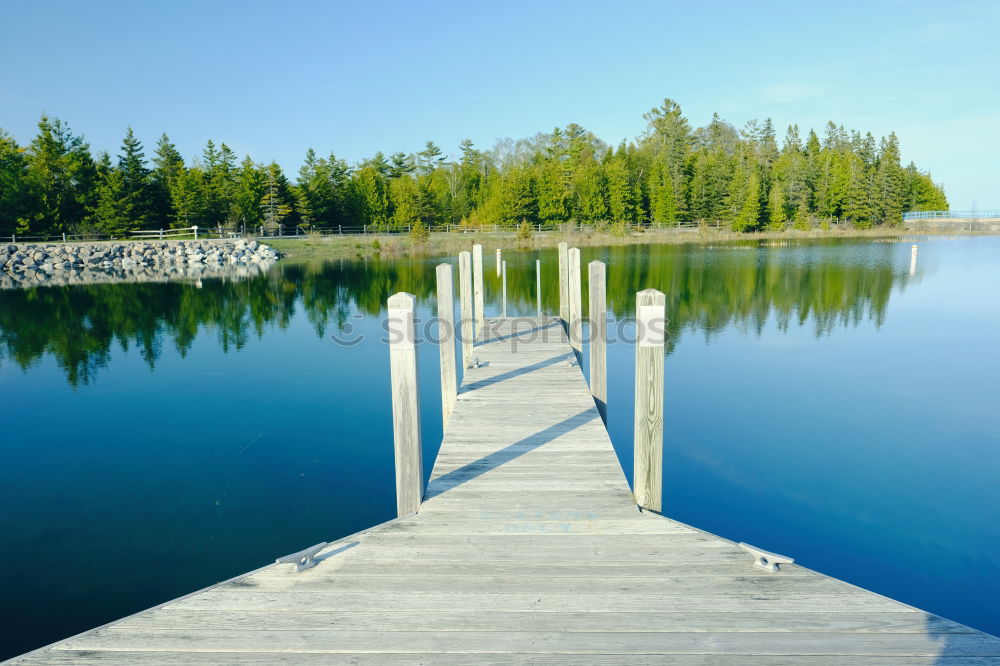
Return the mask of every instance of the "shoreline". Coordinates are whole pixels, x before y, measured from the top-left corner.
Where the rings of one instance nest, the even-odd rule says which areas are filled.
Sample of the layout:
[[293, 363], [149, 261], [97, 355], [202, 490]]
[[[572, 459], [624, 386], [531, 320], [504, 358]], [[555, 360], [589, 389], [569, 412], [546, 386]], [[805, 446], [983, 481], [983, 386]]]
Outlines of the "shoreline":
[[483, 233], [432, 232], [427, 239], [416, 239], [406, 234], [381, 234], [310, 237], [298, 239], [267, 238], [261, 239], [280, 253], [282, 260], [293, 262], [332, 259], [375, 257], [395, 258], [404, 255], [429, 256], [467, 249], [478, 243], [489, 249], [518, 250], [534, 250], [556, 247], [561, 241], [579, 247], [657, 244], [694, 244], [837, 239], [902, 239], [914, 237], [955, 236], [987, 236], [996, 234], [991, 232], [952, 230], [920, 230], [901, 227], [889, 229], [866, 229], [763, 232], [747, 233], [710, 229], [680, 229], [648, 230], [623, 236], [598, 231], [568, 232], [552, 231], [536, 232], [528, 239], [519, 239], [515, 231]]

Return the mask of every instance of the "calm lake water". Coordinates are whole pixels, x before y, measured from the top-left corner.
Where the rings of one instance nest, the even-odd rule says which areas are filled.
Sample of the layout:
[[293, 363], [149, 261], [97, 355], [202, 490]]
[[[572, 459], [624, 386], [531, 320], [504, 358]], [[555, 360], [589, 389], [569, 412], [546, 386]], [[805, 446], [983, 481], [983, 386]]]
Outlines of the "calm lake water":
[[[0, 485], [1, 657], [16, 654], [266, 564], [275, 557], [391, 519], [395, 511], [388, 352], [379, 341], [385, 299], [396, 290], [416, 293], [424, 317], [434, 308], [434, 258], [299, 264], [282, 262], [263, 277], [242, 281], [48, 288], [0, 292]], [[1000, 373], [1000, 238], [930, 239], [921, 239], [918, 266], [910, 275], [910, 242], [802, 242], [783, 247], [743, 245], [584, 248], [581, 257], [607, 261], [609, 311], [617, 320], [632, 315], [635, 291], [653, 286], [667, 293], [670, 342], [666, 363], [664, 513], [696, 527], [795, 557], [799, 563], [989, 632], [1000, 633], [1000, 481], [1000, 412], [996, 383]], [[632, 474], [633, 347], [621, 341], [609, 347], [609, 430], [627, 476]], [[543, 260], [544, 308], [557, 312], [556, 252], [508, 253], [510, 314], [534, 312], [534, 259]], [[441, 437], [437, 348], [420, 346], [425, 467], [429, 474]], [[498, 279], [487, 247], [486, 284], [490, 312], [497, 312]]]

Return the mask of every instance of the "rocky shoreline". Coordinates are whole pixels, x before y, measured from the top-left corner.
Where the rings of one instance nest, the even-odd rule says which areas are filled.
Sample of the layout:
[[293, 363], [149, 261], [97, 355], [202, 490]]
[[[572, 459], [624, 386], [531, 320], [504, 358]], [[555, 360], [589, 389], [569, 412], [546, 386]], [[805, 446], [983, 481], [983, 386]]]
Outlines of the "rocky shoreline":
[[0, 244], [0, 289], [37, 285], [104, 283], [124, 281], [152, 281], [232, 275], [241, 277], [261, 272], [277, 261], [279, 255], [274, 249], [253, 240], [233, 240], [173, 241], [146, 241], [68, 244]]

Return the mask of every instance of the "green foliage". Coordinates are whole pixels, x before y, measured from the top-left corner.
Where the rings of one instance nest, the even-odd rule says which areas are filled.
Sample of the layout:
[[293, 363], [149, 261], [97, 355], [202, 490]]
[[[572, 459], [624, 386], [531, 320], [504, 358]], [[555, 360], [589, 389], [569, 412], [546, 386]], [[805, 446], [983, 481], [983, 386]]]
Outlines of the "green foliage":
[[165, 228], [170, 227], [177, 216], [176, 210], [171, 207], [173, 192], [178, 185], [178, 180], [186, 172], [182, 156], [174, 144], [170, 142], [169, 137], [164, 133], [157, 142], [157, 146], [152, 160], [153, 168], [151, 175], [151, 199], [150, 214], [148, 220], [152, 227]]
[[636, 142], [624, 142], [613, 149], [576, 123], [520, 141], [500, 140], [491, 150], [481, 150], [465, 139], [453, 160], [430, 140], [419, 153], [377, 154], [352, 166], [332, 154], [324, 158], [309, 148], [294, 185], [273, 165], [265, 167], [246, 157], [241, 163], [227, 144], [208, 141], [199, 159], [187, 164], [165, 134], [159, 138], [149, 166], [138, 138], [128, 128], [116, 165], [97, 166], [85, 142], [60, 121], [42, 116], [37, 136], [24, 148], [0, 130], [0, 232], [52, 234], [87, 222], [117, 233], [132, 229], [187, 226], [300, 224], [324, 228], [365, 225], [378, 230], [405, 229], [419, 222], [428, 228], [446, 224], [496, 224], [513, 230], [523, 221], [554, 225], [573, 220], [625, 230], [635, 226], [719, 221], [741, 231], [784, 228], [790, 221], [797, 229], [808, 225], [811, 218], [844, 220], [861, 227], [899, 223], [905, 211], [948, 208], [943, 189], [913, 164], [901, 167], [899, 141], [893, 133], [881, 140], [828, 122], [821, 136], [809, 129], [804, 142], [796, 125], [787, 128], [780, 146], [771, 120], [751, 121], [739, 130], [715, 115], [706, 126], [692, 129], [677, 103], [669, 99], [644, 115], [648, 126]]
[[800, 201], [795, 214], [793, 222], [793, 228], [797, 230], [807, 231], [811, 228], [809, 211], [805, 201]]
[[742, 200], [739, 204], [739, 210], [732, 224], [732, 230], [742, 232], [749, 232], [758, 228], [761, 213], [760, 196], [760, 182], [755, 169], [751, 169], [748, 181], [742, 192]]
[[171, 226], [175, 227], [206, 226], [206, 190], [205, 175], [199, 167], [181, 170], [171, 182], [170, 193], [173, 212]]
[[96, 192], [96, 202], [91, 211], [89, 221], [94, 228], [101, 232], [116, 236], [123, 235], [132, 228], [132, 203], [124, 169], [114, 168], [105, 153], [98, 167], [99, 176]]
[[271, 163], [266, 170], [266, 182], [263, 196], [260, 198], [261, 220], [266, 228], [273, 229], [283, 224], [293, 211], [290, 202], [289, 186], [283, 175], [279, 166], [275, 163]]
[[[240, 165], [235, 176], [235, 184], [232, 205], [234, 222], [240, 225], [245, 224], [249, 229], [259, 226], [264, 214], [260, 205], [267, 189], [268, 181], [267, 174], [247, 156]], [[208, 188], [207, 177], [203, 177], [204, 189], [206, 193], [206, 200]]]
[[51, 120], [44, 114], [38, 124], [39, 132], [26, 151], [27, 167], [24, 186], [31, 191], [32, 209], [23, 218], [22, 231], [31, 231], [37, 233], [58, 233], [84, 220], [96, 196], [97, 172], [88, 146], [81, 137], [74, 136], [67, 125], [57, 119]]
[[394, 210], [392, 216], [393, 225], [398, 228], [405, 228], [422, 222], [422, 203], [420, 189], [415, 179], [411, 177], [401, 177], [389, 180], [389, 193], [394, 205]]
[[0, 236], [15, 233], [28, 226], [28, 220], [37, 203], [31, 190], [28, 178], [28, 163], [24, 152], [10, 136], [0, 129]]
[[784, 229], [787, 221], [786, 201], [783, 189], [781, 183], [776, 183], [772, 186], [768, 201], [767, 212], [769, 220], [768, 225], [768, 229], [774, 231], [780, 231]]
[[520, 242], [525, 243], [532, 239], [533, 231], [532, 225], [523, 219], [517, 228], [517, 237]]
[[142, 144], [134, 135], [133, 129], [129, 127], [122, 144], [118, 164], [118, 170], [121, 174], [122, 185], [121, 202], [128, 219], [123, 231], [147, 227], [153, 213], [152, 206], [153, 201], [150, 171], [147, 167]]
[[412, 225], [409, 232], [411, 239], [419, 243], [423, 243], [430, 239], [430, 230], [419, 217]]
[[677, 223], [678, 209], [674, 191], [673, 178], [668, 168], [661, 164], [653, 173], [649, 187], [651, 215], [651, 223], [657, 226], [671, 225]]

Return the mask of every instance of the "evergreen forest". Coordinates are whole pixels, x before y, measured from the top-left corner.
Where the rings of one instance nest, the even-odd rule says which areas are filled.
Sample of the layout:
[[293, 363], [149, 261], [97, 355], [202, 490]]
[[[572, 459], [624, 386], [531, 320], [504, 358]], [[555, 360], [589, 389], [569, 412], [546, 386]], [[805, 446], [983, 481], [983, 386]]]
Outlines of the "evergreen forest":
[[677, 103], [669, 99], [644, 115], [645, 129], [635, 141], [612, 146], [574, 123], [521, 140], [501, 140], [487, 150], [463, 140], [454, 154], [447, 154], [431, 140], [418, 153], [378, 153], [355, 164], [308, 149], [293, 179], [276, 163], [263, 164], [246, 155], [241, 159], [224, 143], [208, 142], [200, 155], [187, 161], [164, 133], [149, 154], [129, 127], [117, 156], [93, 154], [86, 140], [61, 120], [42, 115], [35, 138], [25, 146], [0, 129], [0, 235], [53, 235], [66, 232], [123, 235], [132, 230], [187, 227], [296, 226], [315, 228], [368, 225], [372, 230], [427, 229], [450, 225], [515, 227], [524, 223], [550, 225], [575, 222], [622, 230], [632, 226], [667, 226], [685, 223], [717, 225], [741, 232], [809, 228], [838, 221], [862, 228], [901, 223], [903, 212], [948, 209], [944, 189], [914, 163], [901, 164], [899, 140], [894, 133], [879, 138], [829, 122], [820, 134], [790, 125], [779, 140], [771, 120], [749, 122], [739, 129], [715, 115], [706, 126], [693, 128]]

